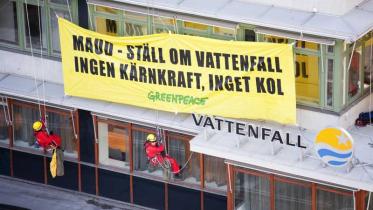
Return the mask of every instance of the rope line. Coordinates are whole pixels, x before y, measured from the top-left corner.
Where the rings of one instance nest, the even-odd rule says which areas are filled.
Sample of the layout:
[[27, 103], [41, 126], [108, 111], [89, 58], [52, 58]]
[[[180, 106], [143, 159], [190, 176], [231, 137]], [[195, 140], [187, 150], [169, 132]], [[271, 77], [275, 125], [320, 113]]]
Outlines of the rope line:
[[[29, 21], [28, 4], [27, 0], [25, 0], [26, 10], [26, 17], [27, 21], [28, 31], [30, 46], [31, 54], [33, 62], [34, 64], [34, 55], [32, 41], [31, 37], [31, 33]], [[34, 84], [36, 88], [37, 96], [38, 105], [39, 113], [39, 117], [42, 118], [42, 114], [41, 110], [40, 99], [39, 93], [36, 76], [36, 70], [34, 69], [33, 73], [34, 79]], [[40, 19], [39, 7], [38, 5], [38, 15]], [[39, 35], [41, 32], [39, 28], [39, 30]], [[32, 66], [35, 68], [35, 64]], [[39, 25], [40, 27], [40, 24]]]

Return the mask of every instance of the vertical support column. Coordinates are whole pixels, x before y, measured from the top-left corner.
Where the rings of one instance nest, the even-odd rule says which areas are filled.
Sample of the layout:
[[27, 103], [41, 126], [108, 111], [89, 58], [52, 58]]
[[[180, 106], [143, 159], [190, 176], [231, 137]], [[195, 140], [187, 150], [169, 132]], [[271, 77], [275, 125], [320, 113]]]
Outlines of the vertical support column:
[[234, 168], [228, 163], [227, 164], [227, 178], [228, 182], [227, 187], [227, 210], [233, 210], [234, 206], [233, 201], [234, 203], [233, 185], [234, 187], [234, 171], [233, 173]]
[[[82, 188], [81, 171], [81, 165], [80, 148], [80, 136], [78, 135], [76, 141], [77, 141], [77, 145], [78, 159], [78, 188], [79, 192], [82, 192]], [[79, 116], [77, 110], [75, 110], [73, 114], [74, 119], [71, 119], [76, 123], [72, 124], [75, 125], [76, 130], [77, 134], [81, 133], [80, 132], [79, 120]]]
[[274, 175], [272, 175], [274, 174], [270, 175], [270, 208], [271, 210], [275, 210], [275, 190]]
[[13, 161], [13, 151], [14, 133], [14, 124], [12, 104], [12, 99], [8, 99], [7, 101], [7, 105], [9, 112], [9, 117], [12, 123], [8, 126], [9, 145], [8, 148], [9, 148], [10, 172], [10, 176], [12, 177], [14, 176]]
[[96, 181], [96, 195], [99, 196], [99, 180], [98, 176], [99, 176], [98, 172], [98, 168], [99, 158], [98, 160], [99, 154], [98, 147], [98, 143], [97, 120], [97, 116], [92, 116], [93, 123], [94, 139], [94, 157]]
[[168, 183], [166, 182], [164, 183], [165, 189], [165, 210], [168, 210]]
[[316, 188], [316, 184], [314, 183], [312, 183], [311, 187], [312, 197], [311, 195], [312, 203], [312, 210], [316, 210], [317, 208], [316, 191], [317, 193]]
[[204, 175], [205, 174], [204, 167], [204, 156], [201, 152], [200, 157], [200, 174], [201, 186], [200, 184], [201, 190], [201, 210], [204, 210], [204, 193], [203, 189], [205, 188]]
[[130, 159], [130, 202], [133, 203], [134, 203], [134, 198], [133, 181], [133, 170], [134, 172], [133, 163], [133, 146], [132, 129], [132, 123], [130, 123], [129, 128], [129, 141], [130, 149], [129, 147]]

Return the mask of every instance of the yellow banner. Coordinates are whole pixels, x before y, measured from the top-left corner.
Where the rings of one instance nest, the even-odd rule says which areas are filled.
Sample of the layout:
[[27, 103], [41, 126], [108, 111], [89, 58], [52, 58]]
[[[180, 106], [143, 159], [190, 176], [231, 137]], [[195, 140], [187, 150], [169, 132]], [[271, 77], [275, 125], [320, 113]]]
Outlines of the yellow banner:
[[295, 124], [296, 114], [294, 63], [292, 46], [287, 44], [260, 43], [250, 42], [226, 41], [183, 35], [169, 34], [157, 34], [145, 36], [129, 37], [114, 37], [83, 29], [59, 17], [59, 26], [65, 94], [75, 96], [96, 99], [173, 112], [194, 113], [214, 115], [225, 117], [267, 120], [288, 124]]

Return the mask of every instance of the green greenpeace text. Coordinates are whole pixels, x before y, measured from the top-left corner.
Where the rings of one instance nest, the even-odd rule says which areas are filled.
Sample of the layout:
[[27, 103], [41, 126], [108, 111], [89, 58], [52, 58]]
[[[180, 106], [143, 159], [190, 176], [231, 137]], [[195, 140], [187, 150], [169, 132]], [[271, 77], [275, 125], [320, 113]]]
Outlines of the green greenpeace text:
[[154, 102], [159, 101], [171, 103], [181, 104], [190, 105], [205, 105], [208, 98], [206, 97], [200, 98], [192, 96], [175, 94], [169, 93], [165, 93], [150, 91], [148, 94], [148, 99]]

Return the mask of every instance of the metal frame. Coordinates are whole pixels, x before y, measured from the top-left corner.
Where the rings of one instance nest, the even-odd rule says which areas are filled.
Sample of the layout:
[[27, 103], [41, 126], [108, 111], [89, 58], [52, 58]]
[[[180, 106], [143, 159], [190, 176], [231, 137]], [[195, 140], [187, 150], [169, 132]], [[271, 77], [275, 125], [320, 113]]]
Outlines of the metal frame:
[[232, 191], [231, 193], [228, 186], [227, 210], [234, 210], [235, 194], [235, 178], [237, 173], [241, 173], [264, 178], [268, 179], [270, 182], [269, 188], [270, 192], [270, 209], [275, 210], [275, 182], [278, 181], [290, 184], [299, 185], [311, 189], [311, 210], [317, 210], [317, 190], [321, 190], [341, 195], [348, 196], [352, 196], [356, 201], [354, 204], [356, 210], [365, 210], [365, 199], [366, 191], [349, 191], [336, 188], [332, 188], [327, 186], [316, 183], [308, 182], [301, 180], [294, 179], [277, 175], [249, 169], [244, 168], [227, 163], [227, 167], [232, 169], [227, 171], [229, 179], [229, 183], [232, 183]]

